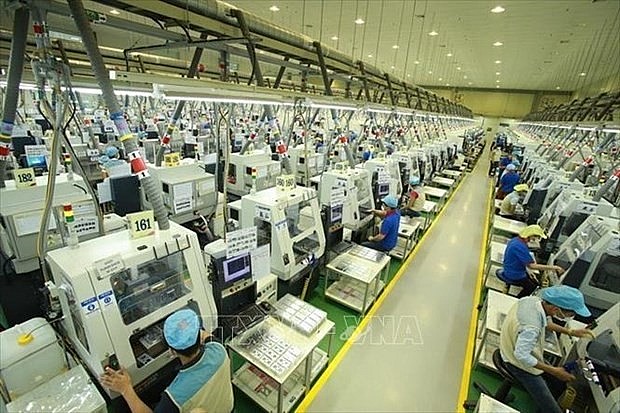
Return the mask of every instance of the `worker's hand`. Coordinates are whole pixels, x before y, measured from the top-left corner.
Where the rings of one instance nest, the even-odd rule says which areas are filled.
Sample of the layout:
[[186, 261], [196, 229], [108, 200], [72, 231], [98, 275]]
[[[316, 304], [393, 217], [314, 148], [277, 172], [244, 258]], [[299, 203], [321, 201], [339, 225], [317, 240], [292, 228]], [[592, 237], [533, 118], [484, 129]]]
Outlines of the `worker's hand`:
[[120, 370], [115, 370], [109, 367], [106, 367], [104, 373], [100, 378], [100, 381], [103, 386], [122, 395], [124, 395], [133, 388], [132, 382], [130, 376], [125, 368], [121, 368]]
[[367, 239], [368, 241], [372, 242], [373, 241], [373, 237], [372, 236], [368, 236]]
[[583, 338], [584, 337], [589, 337], [594, 340], [595, 336], [595, 335], [593, 331], [589, 329], [578, 329], [572, 330], [573, 329], [569, 330], [569, 335], [575, 337]]
[[554, 270], [556, 271], [557, 275], [561, 275], [565, 272], [564, 268], [563, 268], [559, 266], [555, 266]]
[[562, 367], [553, 367], [552, 373], [551, 374], [560, 380], [564, 382], [575, 380], [575, 376], [568, 372]]

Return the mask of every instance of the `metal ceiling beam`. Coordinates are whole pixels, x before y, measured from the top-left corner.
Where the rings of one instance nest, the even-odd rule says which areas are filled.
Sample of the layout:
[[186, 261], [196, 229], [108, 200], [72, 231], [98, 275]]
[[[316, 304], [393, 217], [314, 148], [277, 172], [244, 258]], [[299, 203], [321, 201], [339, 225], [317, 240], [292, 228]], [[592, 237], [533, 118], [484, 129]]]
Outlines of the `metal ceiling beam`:
[[[198, 47], [205, 48], [211, 45], [235, 43], [240, 44], [245, 44], [250, 40], [243, 38], [225, 38], [223, 39], [219, 38], [217, 39], [213, 39], [197, 41], [188, 41], [168, 43], [157, 45], [138, 47], [131, 48], [123, 50], [126, 53], [130, 53], [159, 50], [166, 50], [178, 48]], [[260, 39], [255, 39], [252, 41], [260, 41]]]

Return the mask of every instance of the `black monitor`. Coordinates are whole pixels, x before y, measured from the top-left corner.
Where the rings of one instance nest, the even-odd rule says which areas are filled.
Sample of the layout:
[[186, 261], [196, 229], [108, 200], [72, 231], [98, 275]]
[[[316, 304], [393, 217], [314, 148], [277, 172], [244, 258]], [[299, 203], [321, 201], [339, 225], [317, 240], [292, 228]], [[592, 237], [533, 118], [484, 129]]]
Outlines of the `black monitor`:
[[377, 191], [377, 195], [382, 198], [383, 197], [388, 195], [389, 193], [389, 183], [380, 183], [382, 184], [378, 184]]
[[587, 218], [590, 214], [579, 212], [573, 212], [565, 221], [561, 233], [565, 236], [570, 236]]
[[245, 253], [240, 255], [227, 259], [222, 262], [222, 281], [221, 285], [226, 288], [238, 281], [244, 279], [251, 278], [252, 274], [250, 253]]
[[13, 153], [18, 160], [21, 155], [25, 155], [25, 146], [30, 145], [35, 145], [37, 144], [36, 140], [34, 136], [29, 135], [27, 136], [15, 136], [11, 138], [11, 142], [13, 149]]
[[604, 253], [601, 257], [590, 281], [590, 285], [597, 288], [617, 294], [620, 294], [620, 256], [611, 255]]

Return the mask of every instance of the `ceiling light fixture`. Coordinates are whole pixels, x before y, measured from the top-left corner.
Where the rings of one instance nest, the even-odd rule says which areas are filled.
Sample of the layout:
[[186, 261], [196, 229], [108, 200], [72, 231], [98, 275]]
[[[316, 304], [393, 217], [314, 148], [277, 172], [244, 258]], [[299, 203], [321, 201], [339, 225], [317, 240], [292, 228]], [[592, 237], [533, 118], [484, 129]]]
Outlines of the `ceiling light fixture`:
[[501, 60], [497, 60], [496, 59], [495, 64], [501, 64], [502, 63]]
[[447, 57], [451, 57], [454, 55], [451, 53], [447, 53], [446, 57], [447, 55]]
[[120, 13], [121, 12], [115, 9], [111, 9], [109, 13], [115, 15], [119, 15]]
[[502, 46], [503, 44], [504, 43], [498, 41], [494, 43], [493, 42], [493, 46], [498, 47], [498, 46]]
[[437, 36], [439, 33], [434, 30], [430, 32], [429, 31], [428, 35], [433, 36]]
[[466, 75], [465, 74], [463, 78], [465, 79], [468, 79], [468, 76]]
[[336, 41], [336, 40], [340, 39], [336, 36], [332, 36], [331, 39], [332, 40]]
[[441, 81], [444, 79], [440, 78], [437, 80]]
[[400, 47], [397, 45], [393, 45], [392, 47], [393, 49], [397, 49]]
[[420, 61], [416, 61], [418, 60], [414, 61], [414, 64], [418, 65], [419, 63], [420, 65]]
[[450, 86], [449, 82], [448, 84], [447, 82], [446, 86]]
[[501, 81], [498, 79], [497, 78], [496, 83], [499, 83]]
[[394, 68], [395, 70], [395, 66], [391, 66], [392, 71]]
[[559, 90], [560, 88], [560, 86], [556, 86], [556, 90]]
[[432, 71], [428, 71], [428, 74], [432, 74]]
[[368, 58], [372, 58], [374, 56], [372, 54], [368, 54]]
[[357, 18], [354, 22], [355, 24], [360, 25], [364, 24], [366, 22], [363, 19], [359, 18]]
[[492, 9], [491, 10], [492, 13], [501, 13], [505, 11], [505, 7], [504, 9], [503, 7], [498, 5]]
[[502, 73], [500, 72], [495, 72], [496, 75], [500, 75]]
[[586, 73], [585, 72], [581, 72], [579, 75], [579, 76], [583, 76], [581, 77], [586, 76]]
[[411, 77], [411, 75], [409, 74], [407, 74], [407, 77]]
[[498, 85], [496, 85], [496, 88], [500, 88], [500, 86]]
[[460, 71], [461, 69], [460, 65], [459, 67], [456, 68], [457, 71]]
[[468, 82], [468, 85], [472, 85], [474, 83], [472, 82]]
[[272, 5], [269, 9], [270, 11], [275, 12], [280, 11], [279, 7], [275, 6], [277, 5]]

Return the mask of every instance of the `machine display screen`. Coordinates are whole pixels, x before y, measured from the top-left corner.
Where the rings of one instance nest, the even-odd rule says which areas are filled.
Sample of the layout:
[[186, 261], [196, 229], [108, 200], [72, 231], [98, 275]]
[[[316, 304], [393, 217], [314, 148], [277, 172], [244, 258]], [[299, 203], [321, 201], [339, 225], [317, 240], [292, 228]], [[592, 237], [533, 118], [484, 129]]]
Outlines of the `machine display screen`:
[[223, 268], [224, 282], [227, 284], [232, 283], [238, 280], [251, 277], [251, 261], [249, 252], [239, 256], [228, 259], [223, 262]]
[[331, 207], [331, 223], [339, 222], [342, 220], [343, 206], [344, 205], [337, 205]]
[[378, 187], [378, 195], [381, 197], [388, 195], [389, 191], [389, 184], [379, 184]]
[[562, 235], [569, 236], [586, 220], [589, 214], [577, 212], [573, 212], [566, 220], [562, 229]]
[[617, 294], [620, 294], [620, 256], [615, 256], [604, 253], [601, 257], [599, 262], [594, 272], [589, 284], [594, 287]]

